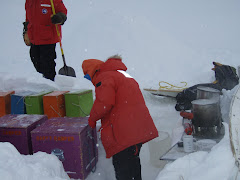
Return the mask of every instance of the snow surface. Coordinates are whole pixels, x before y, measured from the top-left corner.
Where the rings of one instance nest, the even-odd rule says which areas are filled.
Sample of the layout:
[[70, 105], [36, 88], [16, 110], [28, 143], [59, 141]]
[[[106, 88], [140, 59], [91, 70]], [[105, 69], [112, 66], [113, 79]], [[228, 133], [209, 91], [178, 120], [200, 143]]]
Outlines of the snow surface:
[[[83, 60], [93, 58], [104, 60], [110, 56], [116, 54], [122, 55], [123, 61], [128, 67], [128, 73], [138, 81], [151, 114], [158, 130], [168, 132], [172, 139], [172, 143], [177, 142], [182, 131], [181, 118], [174, 107], [176, 103], [174, 98], [157, 97], [145, 92], [142, 88], [158, 88], [159, 81], [164, 81], [179, 86], [183, 80], [190, 86], [200, 83], [208, 83], [214, 81], [214, 73], [211, 69], [213, 66], [211, 62], [215, 61], [235, 67], [239, 66], [240, 52], [240, 19], [240, 0], [204, 0], [200, 1], [182, 0], [161, 1], [157, 0], [124, 0], [120, 1], [104, 0], [99, 1], [95, 0], [81, 1], [63, 0], [68, 10], [68, 19], [63, 28], [63, 38], [62, 42], [67, 64], [75, 69], [77, 78], [57, 76], [54, 82], [44, 79], [41, 74], [36, 72], [29, 57], [29, 47], [25, 46], [22, 37], [22, 23], [25, 18], [24, 1], [14, 0], [2, 0], [0, 9], [1, 17], [1, 48], [0, 59], [1, 63], [0, 70], [0, 91], [15, 90], [17, 94], [26, 91], [39, 92], [46, 90], [67, 90], [94, 89], [91, 83], [83, 78], [81, 66]], [[167, 164], [164, 169], [154, 167], [150, 162], [148, 144], [144, 144], [140, 154], [141, 158], [143, 180], [177, 180], [181, 179], [190, 180], [202, 179], [209, 180], [215, 179], [224, 180], [233, 179], [236, 174], [234, 167], [234, 159], [230, 148], [228, 132], [229, 112], [229, 107], [235, 88], [231, 91], [223, 91], [221, 98], [221, 109], [223, 118], [225, 122], [226, 133], [222, 141], [212, 148], [212, 152], [196, 152]], [[40, 152], [33, 155], [20, 155], [16, 149], [9, 143], [0, 143], [0, 179], [9, 180], [57, 180], [68, 179], [61, 164], [55, 156]], [[88, 176], [87, 180], [115, 180], [114, 172], [111, 159], [106, 159], [104, 150], [99, 140], [99, 160], [96, 171]], [[59, 46], [57, 46], [56, 70], [60, 69], [63, 65]]]

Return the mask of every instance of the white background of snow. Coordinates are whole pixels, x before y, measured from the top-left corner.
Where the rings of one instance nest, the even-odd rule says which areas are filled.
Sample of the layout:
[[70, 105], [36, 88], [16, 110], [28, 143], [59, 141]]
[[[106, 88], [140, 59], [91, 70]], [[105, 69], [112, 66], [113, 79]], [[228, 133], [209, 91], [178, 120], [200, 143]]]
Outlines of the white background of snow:
[[[182, 0], [160, 0], [124, 0], [120, 1], [104, 0], [99, 1], [95, 0], [83, 1], [63, 0], [68, 10], [68, 19], [63, 28], [63, 47], [67, 64], [75, 69], [78, 79], [57, 76], [55, 82], [44, 79], [34, 69], [29, 56], [29, 48], [24, 45], [22, 38], [22, 23], [25, 17], [24, 1], [14, 0], [9, 1], [3, 0], [0, 7], [1, 23], [0, 83], [0, 90], [14, 90], [18, 92], [24, 91], [61, 90], [94, 89], [91, 83], [84, 79], [81, 68], [82, 60], [90, 58], [97, 58], [103, 60], [116, 53], [121, 54], [124, 62], [128, 68], [127, 72], [139, 82], [141, 88], [158, 88], [158, 81], [166, 81], [178, 86], [182, 81], [186, 81], [189, 86], [201, 83], [208, 83], [214, 80], [212, 60], [237, 67], [240, 59], [240, 18], [240, 0], [204, 0], [200, 1]], [[178, 179], [182, 178], [191, 180], [200, 179], [210, 180], [214, 179], [227, 180], [233, 173], [234, 162], [229, 143], [229, 139], [227, 131], [224, 139], [212, 149], [210, 153], [198, 152], [177, 160], [168, 166], [159, 173], [160, 169], [153, 167], [149, 162], [148, 144], [144, 145], [141, 151], [142, 169], [143, 180], [164, 179]], [[43, 153], [39, 153], [29, 156], [20, 155], [9, 143], [0, 143], [0, 179], [37, 180], [47, 179], [52, 180], [66, 179], [66, 175], [58, 161], [54, 156]], [[174, 141], [178, 136], [171, 131], [180, 129], [181, 118], [174, 108], [176, 100], [168, 98], [156, 97], [143, 90], [144, 98], [156, 125], [159, 131], [165, 131], [172, 135]], [[96, 172], [89, 175], [87, 180], [114, 180], [114, 173], [110, 159], [105, 159], [105, 152], [99, 142], [99, 159]], [[228, 111], [233, 91], [224, 91], [221, 100], [222, 111], [224, 120], [228, 123]], [[57, 70], [63, 67], [59, 45], [57, 45]]]

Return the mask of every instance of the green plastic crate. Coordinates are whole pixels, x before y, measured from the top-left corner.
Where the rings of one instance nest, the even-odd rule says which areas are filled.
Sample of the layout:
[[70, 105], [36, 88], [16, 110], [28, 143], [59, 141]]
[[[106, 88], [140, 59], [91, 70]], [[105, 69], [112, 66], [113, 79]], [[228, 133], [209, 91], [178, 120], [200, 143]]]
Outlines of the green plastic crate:
[[80, 91], [69, 92], [64, 94], [65, 98], [65, 102], [66, 114], [67, 117], [85, 117], [89, 115], [92, 107], [93, 105], [93, 95], [92, 90], [78, 90]]
[[29, 114], [44, 114], [43, 103], [43, 96], [52, 92], [53, 91], [47, 91], [49, 92], [43, 91], [45, 92], [41, 92], [36, 94], [30, 95], [25, 97], [26, 113]]

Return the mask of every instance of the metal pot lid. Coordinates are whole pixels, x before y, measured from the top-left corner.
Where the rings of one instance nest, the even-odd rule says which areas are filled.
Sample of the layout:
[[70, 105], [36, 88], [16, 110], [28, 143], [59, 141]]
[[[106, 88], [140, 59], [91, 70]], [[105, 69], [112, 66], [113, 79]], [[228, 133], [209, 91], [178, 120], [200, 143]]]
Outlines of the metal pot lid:
[[204, 91], [216, 93], [220, 93], [220, 91], [216, 89], [210, 87], [200, 86], [196, 88], [199, 90], [203, 90]]
[[212, 99], [201, 99], [195, 100], [191, 102], [193, 105], [206, 105], [218, 103], [218, 100], [214, 98]]

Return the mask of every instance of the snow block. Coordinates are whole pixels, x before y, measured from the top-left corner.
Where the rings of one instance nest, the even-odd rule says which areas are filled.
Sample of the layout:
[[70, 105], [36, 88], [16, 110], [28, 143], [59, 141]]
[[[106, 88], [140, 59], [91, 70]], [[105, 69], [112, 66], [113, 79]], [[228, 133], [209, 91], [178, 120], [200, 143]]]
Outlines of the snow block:
[[9, 142], [15, 146], [16, 148], [20, 153], [25, 155], [32, 154], [31, 134], [30, 133], [32, 130], [47, 120], [47, 116], [43, 115], [29, 115], [25, 114], [19, 115], [8, 114], [0, 118], [0, 142]]
[[65, 97], [66, 116], [69, 117], [85, 117], [89, 115], [92, 107], [93, 105], [93, 97], [92, 90], [78, 90], [80, 91], [70, 92], [69, 92], [64, 95]]
[[15, 94], [11, 94], [11, 114], [26, 114], [25, 98], [25, 96], [27, 96], [32, 94], [35, 92], [27, 91], [25, 92], [20, 92]]
[[66, 114], [65, 105], [65, 101], [64, 94], [68, 92], [69, 91], [55, 91], [53, 92], [43, 96], [43, 100], [44, 114], [48, 116], [49, 119], [55, 117], [64, 117]]
[[25, 97], [26, 113], [29, 114], [44, 114], [43, 103], [43, 96], [52, 92], [41, 92], [36, 94], [30, 95]]
[[33, 151], [35, 153], [40, 151], [56, 155], [63, 164], [65, 170], [71, 178], [78, 179], [86, 179], [89, 173], [95, 169], [98, 158], [98, 150], [96, 147], [97, 142], [97, 138], [96, 129], [93, 129], [88, 126], [88, 117], [57, 117], [48, 120], [40, 126], [35, 129], [31, 132]]
[[0, 117], [11, 113], [11, 94], [13, 94], [16, 92], [14, 91], [9, 91], [5, 92], [0, 92]]

